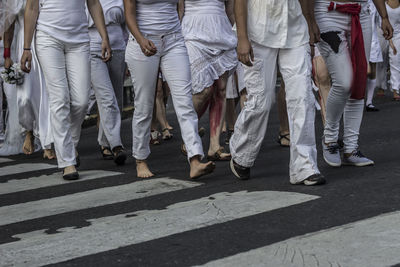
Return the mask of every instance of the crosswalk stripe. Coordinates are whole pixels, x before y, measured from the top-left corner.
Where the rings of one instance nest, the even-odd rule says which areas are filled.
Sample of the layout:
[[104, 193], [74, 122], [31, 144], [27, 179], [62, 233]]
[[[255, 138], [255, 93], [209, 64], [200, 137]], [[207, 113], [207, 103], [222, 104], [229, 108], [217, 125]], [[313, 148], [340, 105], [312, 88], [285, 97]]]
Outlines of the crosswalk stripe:
[[[30, 190], [52, 186], [61, 185], [65, 184], [65, 181], [61, 178], [61, 174], [57, 172], [53, 174], [48, 175], [44, 175], [37, 177], [31, 177], [26, 179], [10, 180], [6, 183], [2, 183], [0, 187], [0, 194], [6, 194]], [[67, 183], [72, 183], [79, 182], [113, 176], [121, 175], [124, 173], [117, 172], [97, 170], [91, 170], [89, 171], [80, 171], [80, 177], [82, 178], [76, 181], [71, 181]]]
[[6, 163], [14, 161], [13, 160], [6, 158], [0, 158], [0, 163]]
[[284, 241], [229, 257], [210, 262], [202, 266], [210, 267], [253, 266], [313, 266], [331, 266], [335, 267], [344, 266], [393, 266], [400, 263], [400, 212], [394, 212], [329, 229], [289, 239]]
[[137, 199], [159, 194], [195, 187], [201, 185], [200, 183], [164, 178], [145, 180], [128, 184], [103, 188], [52, 198], [12, 205], [0, 207], [0, 225], [4, 225], [53, 215], [106, 205]]
[[23, 173], [26, 172], [37, 171], [41, 170], [57, 168], [57, 166], [43, 163], [22, 163], [24, 164], [20, 164], [2, 167], [0, 169], [0, 177], [2, 176], [6, 176], [10, 175]]
[[255, 192], [239, 191], [241, 192], [229, 193], [224, 192], [198, 199], [174, 204], [162, 210], [147, 210], [89, 220], [92, 225], [82, 228], [69, 227], [57, 230], [56, 234], [47, 234], [42, 230], [13, 236], [22, 240], [1, 245], [2, 260], [5, 265], [12, 264], [19, 266], [39, 266], [68, 260], [107, 251], [121, 247], [140, 243], [184, 232], [230, 221], [313, 200], [320, 197], [290, 192], [263, 191]]

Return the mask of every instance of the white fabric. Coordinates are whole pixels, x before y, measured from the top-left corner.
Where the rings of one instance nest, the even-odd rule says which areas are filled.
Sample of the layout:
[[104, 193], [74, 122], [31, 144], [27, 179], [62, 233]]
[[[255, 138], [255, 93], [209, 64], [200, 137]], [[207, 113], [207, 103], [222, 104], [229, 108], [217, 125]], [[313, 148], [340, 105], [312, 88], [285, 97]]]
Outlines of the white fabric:
[[89, 42], [88, 27], [88, 23], [85, 10], [86, 0], [39, 0], [39, 14], [37, 22], [37, 30], [42, 31], [59, 40], [66, 43], [82, 43]]
[[393, 50], [392, 48], [387, 48], [389, 49], [389, 53], [390, 77], [390, 84], [392, 91], [395, 90], [399, 91], [400, 87], [400, 33], [395, 33], [392, 39], [394, 46], [398, 49], [397, 51], [397, 55], [394, 55]]
[[377, 87], [384, 90], [387, 90], [389, 81], [388, 77], [389, 55], [389, 43], [383, 36], [383, 32], [379, 28], [378, 33], [378, 37], [380, 46], [382, 53], [383, 60], [382, 62], [378, 62], [376, 68], [376, 73]]
[[126, 59], [132, 78], [134, 84], [135, 100], [135, 110], [133, 116], [132, 130], [133, 134], [133, 144], [132, 151], [133, 155], [136, 159], [143, 160], [149, 156], [150, 152], [149, 144], [150, 140], [150, 129], [152, 118], [155, 96], [156, 85], [160, 67], [163, 74], [170, 88], [174, 106], [179, 122], [183, 140], [186, 146], [189, 159], [197, 155], [204, 156], [201, 139], [198, 134], [198, 118], [193, 106], [191, 90], [190, 65], [186, 47], [181, 33], [167, 35], [162, 38], [158, 37], [151, 38], [157, 48], [157, 54], [150, 57], [144, 56], [138, 43], [132, 39], [129, 40], [126, 52]]
[[[120, 57], [113, 56], [110, 62], [106, 63], [102, 61], [101, 54], [97, 53], [91, 52], [91, 76], [92, 88], [94, 89], [96, 96], [97, 104], [100, 116], [100, 123], [99, 128], [98, 141], [101, 146], [114, 148], [122, 145], [120, 133], [121, 123], [121, 116], [114, 90], [119, 90], [118, 88], [114, 88], [112, 81], [116, 79], [120, 80], [119, 85], [121, 88], [123, 80], [121, 73], [116, 73], [110, 69], [113, 66], [117, 66], [117, 70], [121, 70], [119, 66], [124, 64], [123, 57], [124, 52], [119, 51]], [[113, 77], [112, 75], [117, 75], [117, 77]], [[111, 62], [113, 61], [119, 61], [117, 62]]]
[[13, 22], [14, 22], [17, 15], [24, 7], [26, 3], [26, 0], [4, 0], [0, 1], [0, 36], [3, 36], [5, 31], [7, 31]]
[[[350, 98], [351, 93], [352, 75], [353, 71], [351, 62], [349, 46], [351, 34], [350, 16], [336, 11], [327, 12], [329, 2], [325, 1], [317, 0], [315, 6], [316, 11], [315, 16], [318, 24], [322, 32], [335, 31], [339, 31], [338, 35], [341, 40], [338, 53], [334, 52], [327, 42], [322, 40], [318, 44], [319, 50], [325, 61], [332, 80], [332, 86], [328, 96], [326, 107], [326, 120], [324, 132], [324, 141], [327, 143], [337, 142], [339, 133], [340, 120], [343, 114], [344, 128], [344, 134], [343, 138], [344, 144], [344, 153], [350, 153], [358, 149], [358, 137], [363, 114], [364, 104], [364, 100], [356, 100]], [[367, 2], [363, 2], [360, 17], [364, 40], [366, 57], [368, 62], [370, 53], [372, 33], [371, 20], [369, 15]]]
[[224, 1], [216, 0], [185, 0], [185, 14], [182, 21], [182, 31], [188, 51], [191, 68], [192, 78], [192, 93], [196, 94], [211, 86], [226, 72], [232, 73], [238, 64], [237, 53], [236, 54], [237, 39], [226, 13]]
[[367, 82], [367, 88], [366, 92], [367, 92], [366, 106], [371, 105], [372, 103], [373, 98], [376, 85], [376, 79], [369, 79], [368, 77]]
[[238, 98], [240, 93], [244, 90], [246, 86], [244, 80], [244, 71], [243, 66], [240, 62], [237, 67], [235, 72], [231, 75], [229, 77], [227, 81], [226, 92], [226, 98], [229, 99], [233, 99]]
[[75, 149], [78, 145], [81, 131], [81, 125], [84, 119], [88, 103], [90, 84], [90, 63], [89, 59], [90, 55], [90, 48], [89, 43], [73, 44], [69, 43], [65, 43], [41, 31], [36, 31], [36, 48], [39, 61], [45, 77], [49, 99], [51, 117], [51, 121], [58, 164], [59, 168], [75, 165]]
[[[125, 28], [124, 6], [122, 0], [99, 0], [102, 6], [109, 39], [110, 44], [112, 51], [121, 50], [125, 51], [127, 41], [125, 37], [127, 34]], [[89, 23], [89, 31], [91, 51], [101, 51], [102, 39], [97, 29], [94, 24], [93, 20], [88, 11], [87, 12]]]
[[390, 7], [386, 2], [386, 7], [389, 19], [392, 25], [394, 32], [394, 34], [400, 34], [400, 7], [394, 8]]
[[277, 71], [277, 64], [271, 64], [277, 61], [285, 84], [287, 108], [291, 141], [290, 148], [290, 183], [300, 183], [311, 175], [319, 173], [317, 165], [317, 153], [315, 143], [315, 131], [314, 124], [315, 118], [314, 97], [312, 92], [311, 81], [311, 63], [310, 52], [308, 43], [297, 48], [285, 49], [270, 48], [252, 43], [255, 59], [253, 68], [245, 66], [245, 79], [247, 94], [247, 100], [236, 122], [234, 133], [230, 142], [230, 150], [234, 161], [243, 167], [252, 167], [261, 147], [267, 127], [269, 113], [274, 99]]
[[179, 32], [181, 31], [181, 28], [179, 19], [177, 9], [178, 0], [136, 0], [136, 8], [137, 12], [136, 17], [138, 26], [142, 34], [153, 35], [162, 35]]
[[375, 63], [382, 62], [383, 60], [382, 51], [379, 42], [378, 33], [378, 29], [377, 28], [379, 24], [379, 15], [374, 4], [372, 0], [369, 0], [368, 5], [369, 3], [369, 8], [370, 12], [372, 27], [372, 38], [371, 45], [370, 62]]
[[248, 31], [249, 39], [256, 43], [260, 44], [267, 47], [276, 48], [291, 48], [299, 46], [309, 42], [308, 26], [304, 17], [302, 11], [299, 1], [289, 0], [248, 0]]

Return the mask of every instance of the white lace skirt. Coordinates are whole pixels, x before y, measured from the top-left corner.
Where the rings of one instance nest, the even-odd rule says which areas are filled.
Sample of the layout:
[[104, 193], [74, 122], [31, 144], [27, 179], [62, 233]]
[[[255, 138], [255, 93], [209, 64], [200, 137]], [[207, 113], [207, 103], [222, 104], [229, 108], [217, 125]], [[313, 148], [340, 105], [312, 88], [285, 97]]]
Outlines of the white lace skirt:
[[206, 88], [212, 86], [215, 81], [226, 72], [232, 73], [236, 68], [238, 62], [236, 50], [237, 42], [237, 38], [228, 19], [224, 9], [220, 7], [220, 1], [216, 1], [214, 5], [196, 4], [186, 5], [185, 14], [182, 23], [182, 31], [188, 51], [191, 66], [192, 80], [192, 91], [194, 95], [201, 92]]

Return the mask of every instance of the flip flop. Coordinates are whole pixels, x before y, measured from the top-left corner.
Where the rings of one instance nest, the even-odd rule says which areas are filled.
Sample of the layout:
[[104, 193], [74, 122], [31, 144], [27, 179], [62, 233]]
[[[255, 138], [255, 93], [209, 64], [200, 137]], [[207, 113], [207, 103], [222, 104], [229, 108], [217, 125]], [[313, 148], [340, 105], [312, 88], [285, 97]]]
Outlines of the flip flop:
[[[221, 148], [215, 152], [214, 155], [208, 155], [207, 158], [210, 161], [230, 161], [231, 159], [231, 154], [225, 152], [225, 149], [223, 147], [219, 147]], [[225, 153], [229, 155], [230, 156], [222, 157], [222, 155], [223, 153]]]

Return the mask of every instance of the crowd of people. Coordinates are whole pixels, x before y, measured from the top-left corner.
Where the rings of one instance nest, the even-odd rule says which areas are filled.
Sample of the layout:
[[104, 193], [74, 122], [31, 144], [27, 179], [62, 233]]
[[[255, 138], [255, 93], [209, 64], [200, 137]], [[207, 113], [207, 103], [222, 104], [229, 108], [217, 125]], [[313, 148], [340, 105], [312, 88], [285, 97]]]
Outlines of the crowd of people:
[[[3, 72], [0, 82], [0, 107], [6, 102], [6, 112], [0, 109], [0, 134], [4, 140], [0, 147], [0, 157], [22, 153], [29, 155], [42, 149], [44, 159], [56, 160], [65, 180], [79, 180], [80, 157], [77, 149], [92, 90], [97, 103], [98, 117], [98, 142], [103, 159], [112, 159], [118, 165], [123, 165], [128, 157], [121, 139], [121, 114], [123, 107], [125, 73], [130, 73], [134, 94], [134, 109], [132, 121], [132, 154], [136, 161], [137, 176], [144, 179], [154, 176], [147, 162], [151, 144], [156, 144], [160, 134], [164, 140], [172, 139], [171, 128], [166, 118], [166, 101], [171, 96], [183, 140], [181, 151], [187, 156], [190, 167], [190, 178], [194, 179], [212, 173], [215, 168], [215, 161], [230, 161], [230, 169], [237, 178], [245, 180], [250, 178], [250, 170], [256, 160], [267, 129], [269, 112], [275, 100], [277, 77], [281, 84], [276, 98], [280, 122], [279, 144], [290, 147], [290, 180], [291, 184], [318, 185], [327, 182], [317, 167], [317, 154], [314, 122], [316, 106], [320, 106], [324, 127], [322, 142], [322, 155], [327, 164], [334, 167], [343, 165], [362, 166], [374, 165], [373, 161], [362, 154], [357, 143], [364, 110], [372, 113], [380, 110], [373, 105], [374, 92], [379, 97], [390, 87], [394, 100], [400, 100], [400, 56], [396, 49], [400, 44], [400, 0], [279, 0], [1, 0], [0, 5], [0, 32], [3, 57], [0, 62]], [[200, 139], [204, 134], [204, 127], [199, 129], [198, 120], [208, 111], [209, 117], [210, 140], [206, 156]], [[224, 130], [227, 134], [224, 142], [231, 148], [226, 152], [220, 136]], [[343, 140], [339, 140], [340, 121], [343, 117]], [[239, 102], [240, 114], [235, 113]], [[318, 91], [317, 99], [312, 90]]]

